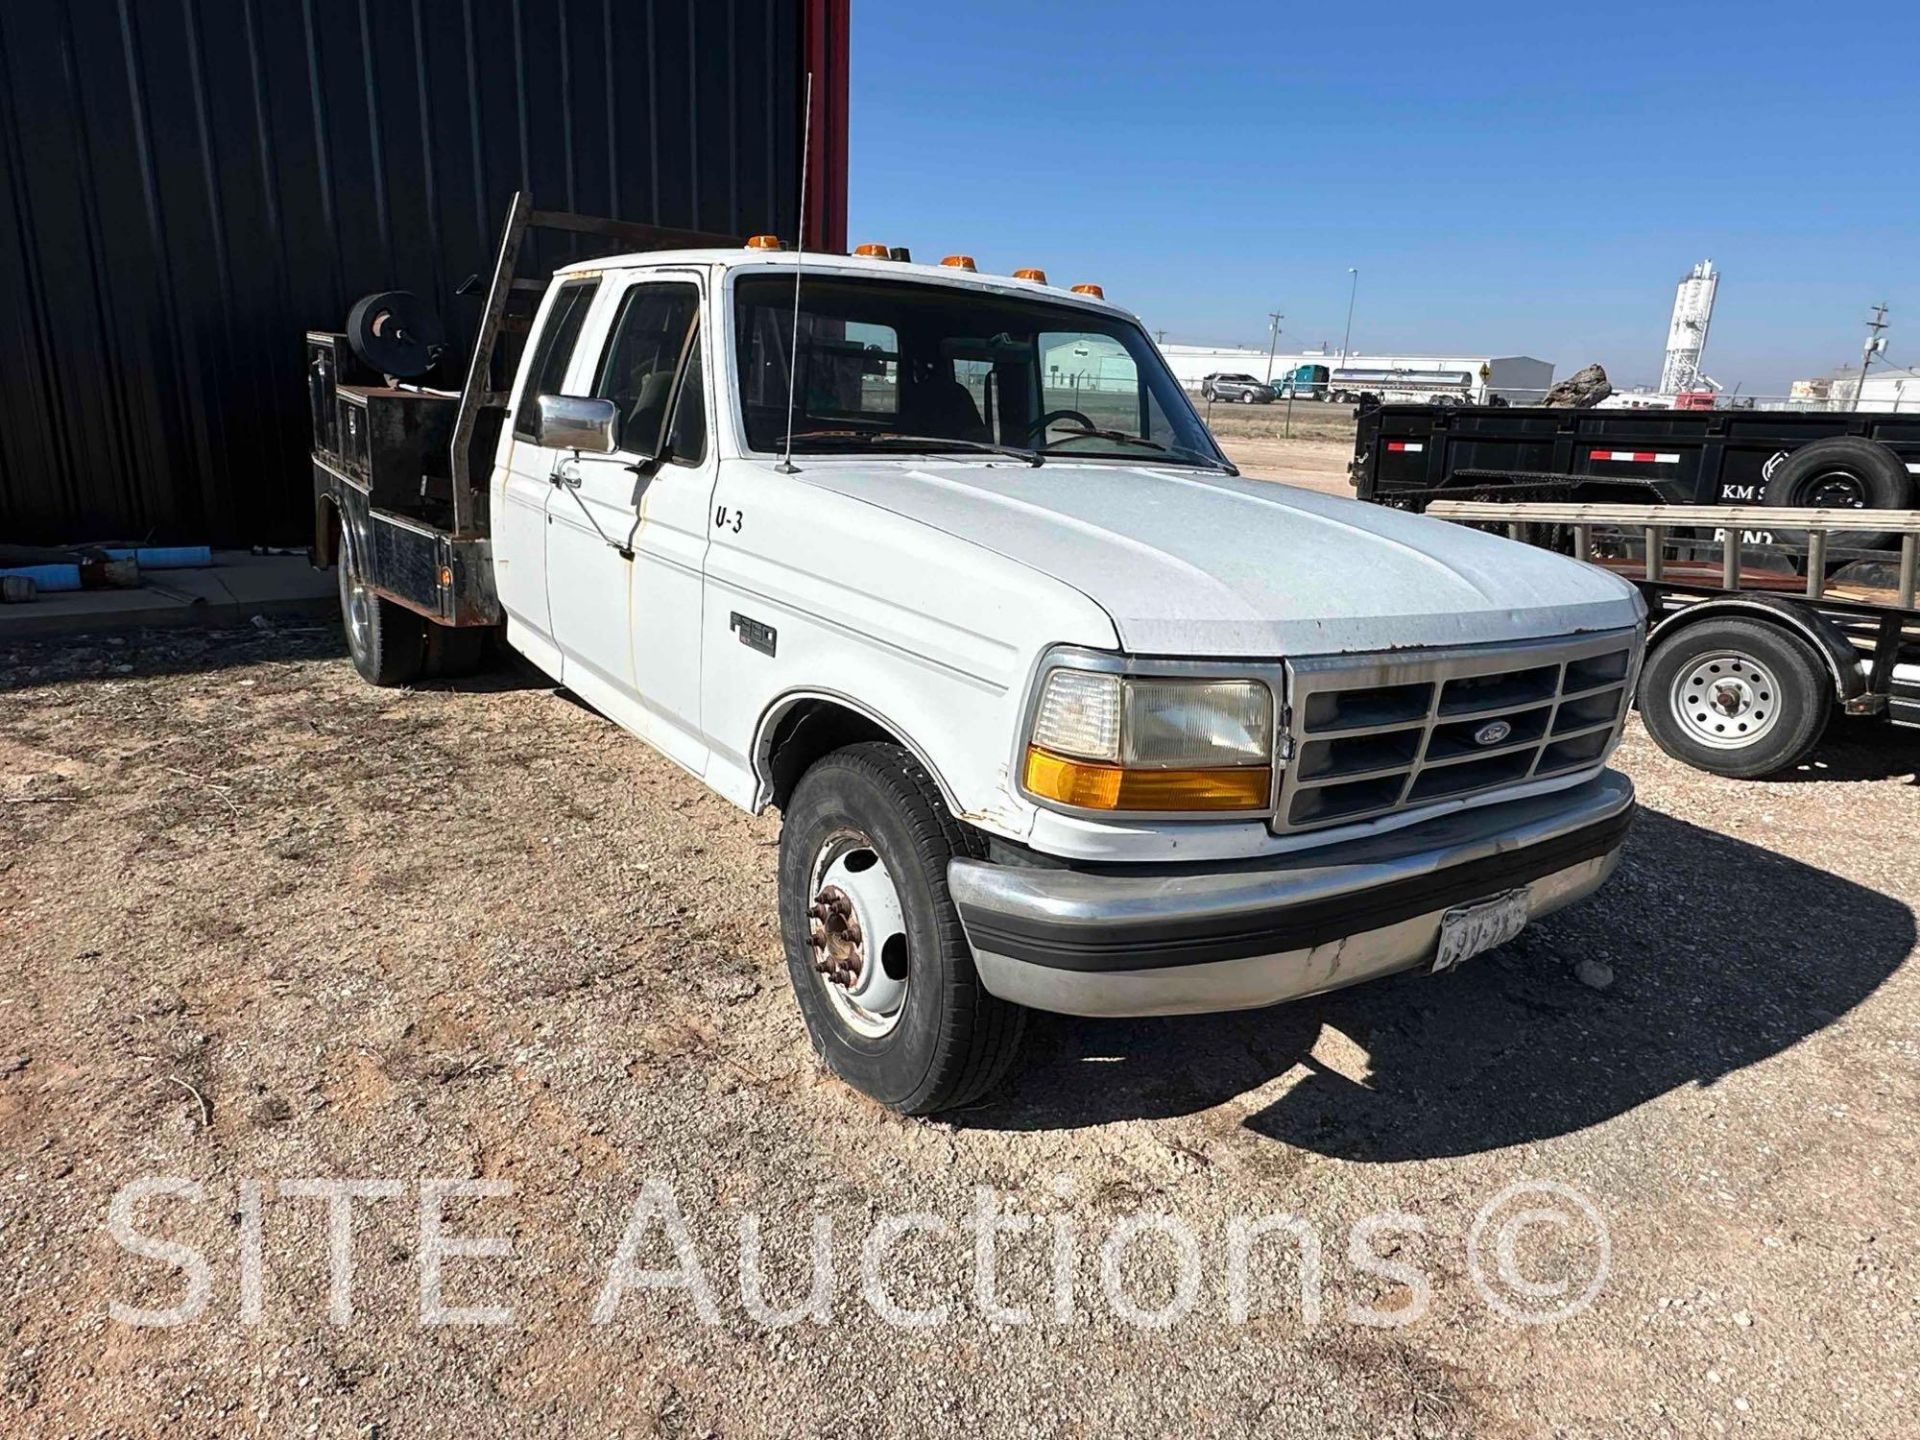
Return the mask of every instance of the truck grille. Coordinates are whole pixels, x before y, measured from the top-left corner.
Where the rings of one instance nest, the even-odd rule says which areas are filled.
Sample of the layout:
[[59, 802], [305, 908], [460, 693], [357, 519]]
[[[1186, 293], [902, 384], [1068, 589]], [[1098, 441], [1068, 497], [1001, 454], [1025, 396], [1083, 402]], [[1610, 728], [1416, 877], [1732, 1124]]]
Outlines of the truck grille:
[[1640, 656], [1640, 638], [1633, 630], [1572, 639], [1558, 639], [1521, 645], [1287, 662], [1291, 758], [1284, 771], [1275, 829], [1291, 831], [1352, 822], [1590, 769], [1602, 760], [1620, 727]]

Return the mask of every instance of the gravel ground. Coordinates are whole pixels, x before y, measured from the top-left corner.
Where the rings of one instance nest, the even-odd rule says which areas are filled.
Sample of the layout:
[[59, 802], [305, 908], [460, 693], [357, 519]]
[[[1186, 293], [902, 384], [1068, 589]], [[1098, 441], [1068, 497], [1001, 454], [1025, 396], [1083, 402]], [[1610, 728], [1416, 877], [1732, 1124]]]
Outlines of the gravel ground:
[[[1158, 1022], [1037, 1021], [1023, 1067], [987, 1104], [938, 1123], [878, 1111], [818, 1069], [787, 991], [773, 914], [777, 820], [746, 818], [594, 714], [520, 675], [391, 693], [358, 684], [331, 630], [128, 636], [0, 650], [0, 1423], [8, 1434], [629, 1434], [1911, 1435], [1920, 1284], [1916, 1271], [1917, 743], [1870, 730], [1835, 735], [1809, 771], [1778, 783], [1729, 783], [1677, 767], [1634, 730], [1621, 754], [1645, 806], [1620, 873], [1606, 891], [1445, 978], [1408, 977], [1261, 1013]], [[673, 1200], [713, 1299], [712, 1324], [688, 1290], [607, 1287], [638, 1202]], [[1605, 1225], [1610, 1260], [1590, 1305], [1556, 1324], [1507, 1318], [1579, 1300], [1599, 1261], [1599, 1229], [1578, 1207], [1510, 1231], [1519, 1278], [1563, 1294], [1519, 1294], [1492, 1263], [1503, 1221], [1555, 1198], [1506, 1199], [1468, 1260], [1476, 1214], [1521, 1180], [1572, 1186]], [[174, 1327], [128, 1324], [110, 1306], [166, 1311], [194, 1292], [180, 1254], [132, 1253], [107, 1226], [115, 1194], [140, 1177], [178, 1177], [201, 1188], [132, 1204], [132, 1229], [205, 1256], [205, 1304]], [[809, 1226], [829, 1224], [827, 1316], [776, 1329], [752, 1317], [740, 1281], [746, 1215], [762, 1226], [768, 1305], [805, 1299]], [[444, 1260], [442, 1305], [511, 1307], [510, 1324], [422, 1323], [422, 1227], [443, 1212], [448, 1235], [501, 1237], [511, 1254]], [[391, 1180], [399, 1193], [353, 1205], [351, 1320], [330, 1319], [328, 1205], [290, 1192], [311, 1178]], [[882, 1303], [937, 1311], [898, 1327], [862, 1294], [862, 1246], [885, 1218], [930, 1215], [884, 1256]], [[998, 1236], [997, 1303], [1031, 1313], [991, 1319], [977, 1285], [977, 1195], [1029, 1228]], [[1243, 1320], [1232, 1312], [1230, 1227], [1284, 1214], [1301, 1226], [1255, 1244]], [[677, 1273], [667, 1218], [632, 1226], [631, 1269]], [[493, 1196], [423, 1197], [422, 1180], [494, 1181]], [[1307, 1241], [1320, 1249], [1318, 1314], [1302, 1309]], [[1611, 970], [1604, 990], [1579, 979], [1582, 961]]]

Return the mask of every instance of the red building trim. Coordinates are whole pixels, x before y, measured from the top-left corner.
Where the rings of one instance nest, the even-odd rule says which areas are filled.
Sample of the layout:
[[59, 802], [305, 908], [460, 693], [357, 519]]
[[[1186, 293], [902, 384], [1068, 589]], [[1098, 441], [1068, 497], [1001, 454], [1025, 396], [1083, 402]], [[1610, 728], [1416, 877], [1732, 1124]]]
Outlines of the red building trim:
[[803, 0], [804, 64], [813, 77], [813, 99], [806, 204], [806, 245], [813, 249], [842, 252], [847, 249], [848, 179], [849, 14], [851, 0]]

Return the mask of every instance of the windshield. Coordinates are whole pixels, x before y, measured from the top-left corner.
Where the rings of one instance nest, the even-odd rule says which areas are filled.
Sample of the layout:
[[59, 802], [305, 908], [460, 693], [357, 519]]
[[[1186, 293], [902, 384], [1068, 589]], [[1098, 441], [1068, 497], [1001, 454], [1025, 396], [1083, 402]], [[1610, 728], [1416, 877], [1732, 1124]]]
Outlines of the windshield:
[[[793, 440], [795, 453], [1009, 449], [1047, 458], [1095, 458], [1225, 467], [1225, 460], [1138, 324], [1089, 309], [936, 284], [809, 274], [801, 283]], [[792, 275], [768, 274], [739, 277], [733, 293], [741, 409], [749, 449], [778, 453], [787, 431], [788, 369], [795, 311]]]

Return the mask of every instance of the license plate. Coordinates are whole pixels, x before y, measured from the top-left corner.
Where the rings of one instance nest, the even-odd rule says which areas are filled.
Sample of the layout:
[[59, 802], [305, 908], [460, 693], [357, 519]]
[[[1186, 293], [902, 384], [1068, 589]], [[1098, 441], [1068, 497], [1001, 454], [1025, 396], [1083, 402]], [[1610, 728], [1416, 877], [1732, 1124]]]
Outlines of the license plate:
[[1529, 918], [1528, 891], [1520, 888], [1474, 904], [1452, 908], [1443, 913], [1436, 956], [1432, 966], [1433, 974], [1446, 971], [1483, 952], [1507, 943], [1523, 930]]

